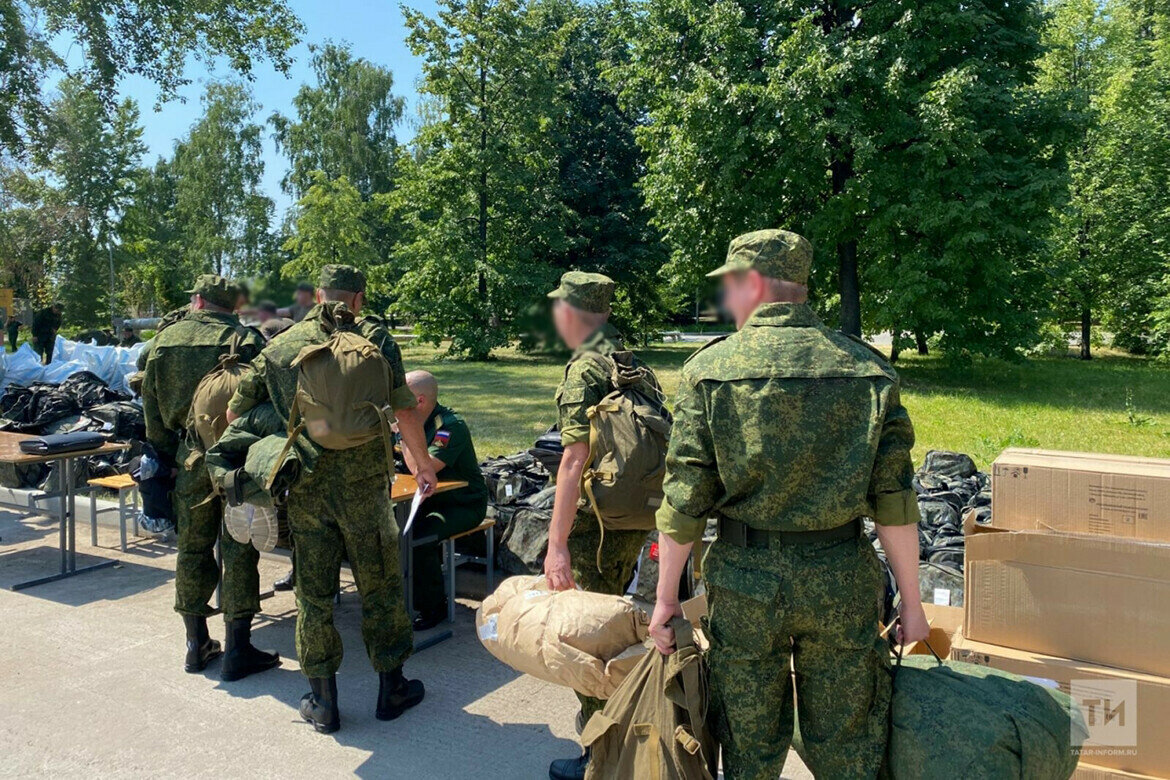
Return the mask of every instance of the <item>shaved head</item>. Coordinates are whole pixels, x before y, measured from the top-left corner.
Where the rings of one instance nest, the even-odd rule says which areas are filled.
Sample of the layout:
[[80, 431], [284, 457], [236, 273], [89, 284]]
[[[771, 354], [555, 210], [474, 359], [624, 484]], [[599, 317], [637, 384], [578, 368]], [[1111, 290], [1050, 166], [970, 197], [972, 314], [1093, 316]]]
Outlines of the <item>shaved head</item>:
[[423, 396], [427, 401], [432, 407], [437, 401], [438, 389], [437, 379], [429, 371], [417, 370], [406, 373], [406, 382], [412, 393], [416, 396]]

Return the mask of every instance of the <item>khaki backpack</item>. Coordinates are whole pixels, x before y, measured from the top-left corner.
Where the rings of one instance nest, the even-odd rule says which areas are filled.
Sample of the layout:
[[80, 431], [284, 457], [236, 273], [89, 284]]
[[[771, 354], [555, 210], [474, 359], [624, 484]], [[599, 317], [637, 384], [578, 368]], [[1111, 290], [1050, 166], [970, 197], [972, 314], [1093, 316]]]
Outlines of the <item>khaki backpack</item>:
[[655, 528], [655, 514], [663, 499], [663, 480], [672, 419], [664, 404], [656, 378], [649, 368], [636, 362], [631, 351], [622, 351], [608, 356], [588, 352], [586, 357], [595, 361], [609, 372], [611, 390], [600, 402], [587, 411], [590, 422], [589, 454], [586, 468], [581, 477], [581, 506], [590, 508], [600, 524], [603, 537], [605, 530], [651, 530]]
[[641, 780], [712, 780], [717, 767], [717, 744], [707, 726], [707, 689], [702, 655], [694, 643], [691, 625], [680, 617], [672, 621], [676, 639], [676, 651], [667, 657], [652, 648], [625, 678], [601, 711], [592, 716], [581, 734], [581, 743], [591, 751], [585, 780], [601, 780], [607, 778], [637, 778]]
[[297, 385], [289, 420], [289, 445], [302, 430], [314, 442], [325, 449], [342, 450], [357, 447], [379, 438], [383, 440], [386, 449], [388, 473], [393, 471], [393, 453], [391, 441], [391, 372], [389, 364], [375, 345], [357, 333], [347, 330], [335, 330], [324, 343], [304, 347], [290, 365], [297, 370]]
[[240, 336], [237, 332], [229, 343], [229, 352], [221, 357], [218, 365], [201, 379], [193, 395], [187, 421], [187, 430], [193, 431], [203, 451], [211, 448], [218, 440], [228, 425], [226, 417], [228, 405], [248, 367], [246, 363], [241, 362], [239, 354]]

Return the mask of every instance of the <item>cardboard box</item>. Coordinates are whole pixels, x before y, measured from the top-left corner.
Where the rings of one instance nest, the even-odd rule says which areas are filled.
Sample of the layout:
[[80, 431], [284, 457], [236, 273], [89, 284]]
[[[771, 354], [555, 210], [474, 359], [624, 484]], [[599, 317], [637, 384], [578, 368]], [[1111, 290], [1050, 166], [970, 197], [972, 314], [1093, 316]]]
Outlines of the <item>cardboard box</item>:
[[1044, 684], [1055, 684], [1074, 699], [1081, 708], [1091, 736], [1082, 749], [1081, 761], [1093, 767], [1170, 778], [1170, 741], [1167, 737], [1167, 726], [1170, 722], [1170, 679], [977, 642], [957, 635], [952, 646], [951, 659], [988, 666], [1023, 676]]
[[1001, 453], [992, 466], [992, 509], [994, 526], [1008, 530], [1049, 530], [1170, 542], [1170, 460], [1086, 453], [1009, 448]]
[[906, 648], [904, 652], [909, 655], [929, 655], [932, 649], [941, 658], [948, 658], [954, 636], [960, 632], [964, 613], [963, 607], [942, 606], [926, 603], [922, 605], [931, 629], [927, 642], [917, 642]]
[[966, 540], [964, 637], [978, 641], [1160, 675], [1170, 675], [1170, 544], [1128, 541], [1114, 538], [1033, 532], [976, 533]]

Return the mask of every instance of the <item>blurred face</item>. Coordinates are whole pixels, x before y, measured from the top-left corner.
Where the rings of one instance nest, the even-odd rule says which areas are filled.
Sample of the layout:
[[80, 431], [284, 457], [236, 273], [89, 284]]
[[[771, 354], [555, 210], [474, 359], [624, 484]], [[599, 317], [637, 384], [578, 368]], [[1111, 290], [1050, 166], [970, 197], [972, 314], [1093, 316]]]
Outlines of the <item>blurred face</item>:
[[314, 296], [311, 291], [303, 290], [297, 290], [295, 293], [295, 299], [298, 305], [303, 306], [312, 306]]
[[765, 284], [762, 276], [755, 269], [744, 272], [725, 274], [722, 278], [722, 305], [735, 321], [737, 329], [742, 327], [747, 320], [764, 299]]
[[273, 318], [274, 314], [269, 310], [261, 308], [256, 311], [256, 318], [258, 322], [262, 324]]
[[552, 308], [552, 315], [554, 326], [559, 337], [571, 348], [576, 348], [576, 345], [570, 343], [574, 330], [572, 326], [572, 310], [563, 299], [555, 299]]

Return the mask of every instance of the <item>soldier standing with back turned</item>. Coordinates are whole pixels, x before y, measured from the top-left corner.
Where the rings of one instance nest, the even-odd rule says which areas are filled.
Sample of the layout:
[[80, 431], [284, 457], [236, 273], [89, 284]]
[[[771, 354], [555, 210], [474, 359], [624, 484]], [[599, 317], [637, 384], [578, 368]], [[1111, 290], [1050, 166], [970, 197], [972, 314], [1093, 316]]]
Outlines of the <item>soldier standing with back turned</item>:
[[259, 609], [258, 551], [250, 544], [242, 544], [223, 533], [223, 501], [215, 496], [197, 436], [187, 430], [188, 415], [195, 391], [203, 377], [216, 367], [235, 339], [241, 360], [254, 358], [262, 346], [260, 334], [241, 325], [234, 311], [240, 293], [237, 285], [218, 275], [200, 275], [192, 290], [190, 311], [155, 337], [145, 365], [141, 391], [148, 440], [164, 464], [178, 470], [172, 497], [177, 524], [178, 544], [175, 610], [183, 616], [187, 641], [185, 670], [190, 673], [201, 672], [220, 651], [220, 644], [209, 637], [206, 619], [212, 610], [209, 602], [220, 578], [215, 553], [216, 541], [220, 538], [223, 563], [222, 610], [226, 621], [227, 655], [220, 670], [223, 680], [233, 680], [277, 666], [279, 655], [254, 648], [250, 642], [251, 621]]
[[661, 536], [658, 598], [650, 629], [659, 651], [670, 653], [674, 641], [669, 619], [679, 613], [677, 585], [693, 544], [702, 538], [708, 516], [718, 518], [719, 534], [703, 565], [710, 609], [710, 682], [714, 725], [729, 780], [779, 777], [792, 738], [794, 697], [789, 661], [794, 664], [800, 727], [808, 766], [817, 778], [875, 778], [885, 753], [891, 685], [887, 649], [879, 634], [883, 581], [879, 562], [859, 520], [871, 516], [902, 595], [900, 636], [905, 642], [924, 638], [929, 631], [919, 598], [917, 504], [911, 487], [913, 428], [899, 400], [899, 380], [886, 360], [861, 341], [826, 328], [805, 301], [813, 249], [804, 238], [785, 230], [762, 230], [733, 239], [724, 265], [709, 275], [721, 277], [725, 306], [735, 317], [738, 332], [700, 349], [685, 365], [677, 397], [664, 486], [665, 500], [656, 517]]
[[[313, 471], [304, 474], [289, 492], [288, 511], [296, 558], [297, 654], [312, 691], [301, 699], [300, 713], [319, 733], [332, 733], [340, 727], [336, 675], [342, 659], [342, 640], [333, 623], [333, 607], [343, 555], [349, 560], [362, 601], [362, 633], [368, 656], [380, 679], [375, 717], [391, 721], [424, 699], [423, 682], [404, 678], [403, 665], [413, 648], [413, 634], [405, 606], [402, 575], [398, 551], [398, 531], [392, 515], [384, 442], [376, 440], [346, 450], [320, 449]], [[229, 421], [270, 400], [287, 426], [297, 386], [297, 368], [291, 365], [303, 348], [325, 343], [335, 330], [359, 331], [355, 319], [365, 300], [366, 279], [362, 272], [348, 265], [328, 265], [322, 269], [316, 305], [298, 322], [272, 341], [252, 364], [229, 405]], [[426, 452], [422, 420], [414, 413], [415, 399], [405, 384], [405, 373], [399, 358], [390, 364], [390, 397], [405, 447], [421, 454]], [[420, 460], [415, 476], [424, 494], [433, 489], [436, 475], [428, 460]], [[398, 355], [396, 346], [379, 344], [383, 355]]]
[[[608, 322], [615, 285], [612, 279], [602, 274], [573, 271], [563, 274], [559, 287], [548, 295], [553, 299], [553, 320], [559, 336], [574, 352], [556, 394], [559, 427], [564, 453], [556, 479], [556, 491], [544, 569], [550, 589], [561, 590], [579, 586], [588, 591], [621, 596], [630, 582], [648, 532], [629, 530], [606, 530], [603, 544], [596, 517], [588, 510], [579, 511], [581, 478], [588, 461], [590, 428], [588, 410], [600, 402], [612, 389], [609, 373], [591, 354], [609, 356], [624, 349], [620, 333]], [[590, 755], [586, 751], [579, 758], [555, 760], [550, 767], [551, 780], [578, 780], [584, 777]], [[579, 694], [582, 724], [605, 705], [601, 700]], [[647, 387], [647, 394], [653, 397], [659, 390]]]

